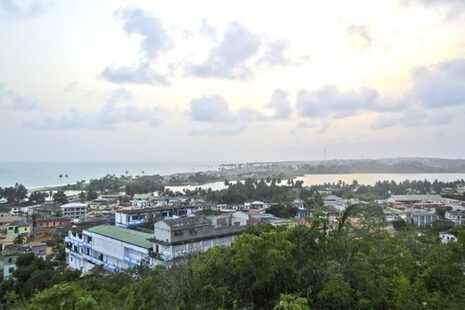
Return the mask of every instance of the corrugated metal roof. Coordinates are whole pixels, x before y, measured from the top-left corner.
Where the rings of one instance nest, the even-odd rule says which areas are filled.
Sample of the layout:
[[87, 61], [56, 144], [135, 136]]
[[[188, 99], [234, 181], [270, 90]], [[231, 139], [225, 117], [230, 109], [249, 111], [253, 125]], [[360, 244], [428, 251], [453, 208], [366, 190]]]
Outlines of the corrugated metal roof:
[[87, 230], [87, 231], [101, 235], [127, 243], [135, 245], [143, 248], [147, 248], [147, 249], [152, 247], [152, 243], [148, 240], [154, 236], [151, 234], [145, 233], [121, 227], [116, 226], [104, 225], [93, 227]]

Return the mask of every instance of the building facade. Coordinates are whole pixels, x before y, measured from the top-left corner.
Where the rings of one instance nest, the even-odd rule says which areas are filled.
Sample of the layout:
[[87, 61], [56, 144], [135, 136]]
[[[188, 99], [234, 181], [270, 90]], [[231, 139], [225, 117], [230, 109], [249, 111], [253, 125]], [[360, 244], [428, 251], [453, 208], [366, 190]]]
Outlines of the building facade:
[[68, 203], [60, 206], [62, 216], [65, 217], [77, 220], [82, 219], [86, 217], [88, 205], [87, 204], [74, 202], [75, 203]]
[[96, 266], [103, 266], [104, 269], [111, 271], [119, 271], [142, 264], [150, 264], [150, 258], [149, 253], [153, 245], [149, 240], [153, 235], [120, 227], [107, 225], [100, 225], [80, 232], [76, 231], [69, 231], [67, 237], [65, 237], [66, 249], [66, 257], [68, 266], [74, 269], [79, 270], [85, 274]]
[[232, 214], [209, 217], [197, 216], [166, 220], [155, 223], [154, 227], [153, 248], [152, 254], [154, 259], [153, 265], [170, 263], [176, 260], [181, 260], [190, 254], [207, 251], [208, 249], [218, 245], [227, 246], [231, 245], [245, 229], [249, 219], [248, 215], [242, 212], [237, 212]]

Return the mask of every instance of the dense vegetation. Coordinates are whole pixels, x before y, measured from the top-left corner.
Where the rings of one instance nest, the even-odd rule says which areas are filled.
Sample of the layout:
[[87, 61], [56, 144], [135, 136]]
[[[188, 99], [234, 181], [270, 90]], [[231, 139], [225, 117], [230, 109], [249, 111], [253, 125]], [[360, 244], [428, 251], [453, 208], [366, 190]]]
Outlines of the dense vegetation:
[[441, 244], [436, 235], [427, 230], [419, 231], [408, 229], [401, 233], [389, 234], [384, 230], [382, 221], [367, 210], [359, 209], [363, 223], [363, 228], [354, 228], [346, 223], [348, 213], [343, 215], [337, 228], [326, 235], [321, 229], [325, 219], [313, 218], [310, 227], [300, 226], [288, 229], [265, 226], [252, 227], [230, 247], [216, 247], [205, 253], [192, 256], [187, 264], [178, 264], [169, 268], [161, 267], [151, 270], [143, 267], [118, 274], [105, 274], [99, 267], [90, 275], [78, 279], [74, 274], [65, 273], [61, 270], [42, 269], [32, 264], [18, 268], [12, 279], [3, 283], [0, 298], [4, 305], [14, 306], [18, 309], [193, 309], [438, 309], [463, 309], [465, 305], [465, 232], [458, 228], [455, 232], [459, 238], [457, 243]]

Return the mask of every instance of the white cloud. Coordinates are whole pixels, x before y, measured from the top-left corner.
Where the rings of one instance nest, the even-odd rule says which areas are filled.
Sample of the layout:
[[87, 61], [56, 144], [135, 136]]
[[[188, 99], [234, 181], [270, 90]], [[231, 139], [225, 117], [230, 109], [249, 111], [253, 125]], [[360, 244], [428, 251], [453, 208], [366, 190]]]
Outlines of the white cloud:
[[195, 135], [202, 135], [206, 134], [211, 135], [234, 135], [239, 133], [246, 129], [252, 121], [253, 122], [267, 119], [264, 115], [252, 109], [244, 108], [234, 111], [230, 110], [228, 102], [222, 97], [218, 95], [210, 95], [194, 99], [190, 102], [188, 114], [191, 120], [194, 121], [194, 127], [189, 133]]
[[0, 0], [0, 20], [2, 17], [6, 18], [10, 18], [27, 19], [35, 17], [42, 14], [46, 11], [50, 4], [46, 0], [41, 1], [37, 0]]
[[13, 90], [9, 89], [5, 83], [0, 83], [0, 108], [4, 109], [17, 110], [21, 110], [23, 111], [32, 110], [39, 107], [38, 103], [35, 99], [24, 96]]
[[23, 123], [25, 128], [42, 129], [79, 129], [102, 130], [112, 130], [117, 125], [121, 123], [145, 123], [152, 127], [156, 127], [160, 125], [166, 117], [167, 113], [165, 109], [158, 107], [139, 107], [138, 105], [130, 103], [121, 106], [119, 103], [133, 100], [133, 95], [127, 89], [121, 88], [111, 93], [108, 97], [105, 103], [98, 111], [91, 113], [83, 113], [74, 108], [70, 109], [69, 115], [58, 118], [47, 117], [42, 121], [28, 120]]
[[273, 92], [270, 102], [266, 105], [274, 109], [274, 113], [273, 118], [278, 119], [289, 119], [292, 113], [292, 108], [289, 100], [289, 96], [288, 92], [284, 92], [283, 90], [277, 89]]
[[127, 8], [116, 11], [115, 15], [122, 23], [124, 31], [129, 35], [138, 35], [142, 37], [139, 50], [140, 57], [135, 64], [130, 67], [106, 67], [103, 71], [100, 76], [110, 82], [117, 83], [150, 84], [148, 85], [164, 85], [168, 84], [167, 78], [153, 69], [153, 64], [155, 64], [160, 55], [171, 48], [173, 44], [170, 36], [164, 28], [161, 21], [151, 13], [138, 8]]

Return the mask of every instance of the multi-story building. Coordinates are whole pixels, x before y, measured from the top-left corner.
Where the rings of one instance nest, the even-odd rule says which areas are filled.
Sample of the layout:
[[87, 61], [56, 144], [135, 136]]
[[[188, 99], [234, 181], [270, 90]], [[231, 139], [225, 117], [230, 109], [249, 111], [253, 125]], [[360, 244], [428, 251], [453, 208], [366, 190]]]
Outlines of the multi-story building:
[[115, 225], [123, 227], [132, 227], [141, 226], [145, 224], [147, 220], [151, 217], [155, 220], [161, 220], [175, 216], [188, 216], [193, 215], [195, 211], [195, 207], [189, 206], [180, 205], [176, 206], [169, 206], [149, 208], [140, 208], [134, 209], [122, 210], [115, 212]]
[[38, 244], [34, 244], [12, 245], [7, 245], [3, 250], [0, 257], [0, 267], [2, 270], [3, 279], [9, 278], [16, 267], [16, 262], [18, 257], [25, 254], [29, 253], [33, 253], [38, 256], [43, 257], [41, 258], [46, 259], [46, 243], [40, 243]]
[[240, 212], [218, 216], [209, 217], [199, 216], [163, 220], [154, 224], [153, 251], [152, 255], [154, 265], [167, 263], [184, 258], [191, 253], [202, 252], [207, 251], [209, 248], [220, 245], [228, 246], [244, 231], [248, 223], [249, 217], [246, 213]]
[[197, 216], [185, 217], [160, 221], [155, 224], [153, 233], [147, 233], [117, 226], [102, 225], [79, 231], [69, 231], [65, 239], [67, 262], [68, 266], [74, 269], [80, 270], [85, 274], [98, 265], [110, 271], [117, 271], [144, 264], [151, 266], [162, 264], [168, 264], [175, 260], [181, 260], [191, 253], [206, 251], [213, 246], [222, 245], [230, 245], [245, 229], [249, 218], [247, 213], [237, 212], [237, 213], [211, 217]]
[[435, 213], [432, 213], [422, 210], [413, 209], [406, 213], [406, 221], [408, 224], [412, 224], [416, 226], [421, 226], [430, 225], [435, 221], [439, 220], [439, 216]]
[[34, 231], [47, 230], [61, 228], [66, 228], [71, 226], [72, 225], [71, 220], [70, 218], [58, 217], [51, 217], [53, 218], [37, 219], [35, 223]]
[[60, 206], [62, 216], [70, 218], [80, 220], [78, 219], [83, 219], [86, 217], [88, 205], [83, 203], [74, 202], [72, 203], [68, 203]]
[[93, 268], [98, 265], [102, 266], [107, 270], [114, 271], [118, 271], [142, 264], [150, 264], [149, 252], [151, 251], [152, 245], [151, 239], [154, 235], [120, 227], [107, 225], [102, 225], [81, 231], [69, 231], [68, 235], [65, 239], [66, 247], [66, 253], [68, 266], [74, 269], [81, 270], [84, 274], [89, 272]]
[[446, 211], [445, 214], [445, 218], [450, 221], [454, 223], [454, 225], [461, 226], [465, 226], [465, 211], [460, 210], [456, 210], [454, 211]]

